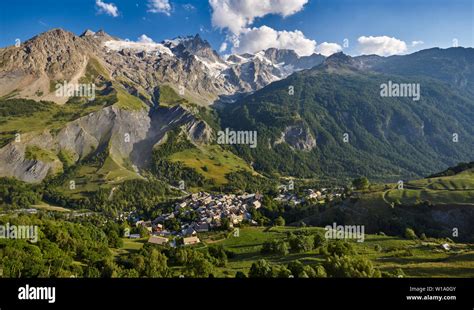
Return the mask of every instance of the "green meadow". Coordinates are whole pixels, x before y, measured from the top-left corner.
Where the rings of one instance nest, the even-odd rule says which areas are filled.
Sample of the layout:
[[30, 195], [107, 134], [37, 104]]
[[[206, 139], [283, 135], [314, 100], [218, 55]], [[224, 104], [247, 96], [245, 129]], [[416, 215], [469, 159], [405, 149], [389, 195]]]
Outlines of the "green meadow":
[[[355, 240], [346, 240], [353, 245], [357, 255], [368, 259], [383, 272], [394, 272], [399, 269], [403, 271], [406, 277], [474, 277], [474, 244], [449, 243], [451, 248], [448, 252], [440, 247], [447, 242], [442, 239], [410, 240], [401, 237], [380, 235], [366, 235], [363, 243]], [[248, 273], [253, 263], [260, 259], [264, 259], [273, 264], [285, 265], [297, 260], [304, 264], [315, 265], [324, 263], [325, 257], [320, 254], [318, 249], [303, 253], [290, 253], [286, 255], [269, 255], [261, 254], [260, 251], [264, 242], [276, 239], [284, 239], [288, 232], [308, 231], [313, 232], [325, 232], [324, 228], [316, 227], [299, 228], [295, 227], [247, 227], [238, 229], [237, 237], [233, 232], [228, 233], [226, 237], [221, 233], [198, 234], [205, 246], [217, 246], [222, 245], [224, 249], [235, 253], [234, 257], [229, 259], [225, 267], [216, 268], [218, 277], [233, 277], [237, 271]], [[147, 240], [141, 239], [124, 239], [124, 245], [117, 253], [131, 253], [139, 250]], [[213, 237], [218, 234], [218, 238]]]

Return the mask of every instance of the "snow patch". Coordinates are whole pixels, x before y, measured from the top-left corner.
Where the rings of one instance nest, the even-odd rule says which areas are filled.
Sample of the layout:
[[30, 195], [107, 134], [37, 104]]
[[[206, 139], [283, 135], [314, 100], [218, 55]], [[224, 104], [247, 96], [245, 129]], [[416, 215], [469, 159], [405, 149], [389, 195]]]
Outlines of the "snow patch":
[[195, 59], [202, 63], [208, 70], [211, 76], [213, 77], [217, 77], [221, 75], [223, 71], [224, 71], [229, 68], [228, 67], [226, 64], [217, 62], [210, 62], [203, 59], [195, 55], [194, 54]]
[[173, 52], [167, 47], [160, 43], [144, 42], [120, 41], [122, 40], [113, 40], [109, 41], [105, 41], [104, 46], [111, 50], [116, 51], [120, 51], [126, 49], [130, 49], [138, 51], [151, 52], [155, 52], [161, 54], [167, 54], [171, 56], [174, 56]]

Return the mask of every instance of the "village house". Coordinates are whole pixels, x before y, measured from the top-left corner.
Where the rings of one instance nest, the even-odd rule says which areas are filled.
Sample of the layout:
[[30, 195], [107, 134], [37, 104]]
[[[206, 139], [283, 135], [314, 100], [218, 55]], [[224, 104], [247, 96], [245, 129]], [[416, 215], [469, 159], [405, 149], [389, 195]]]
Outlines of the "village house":
[[261, 205], [260, 201], [256, 200], [252, 202], [252, 205], [254, 209], [258, 209], [262, 206]]
[[192, 237], [187, 237], [183, 238], [183, 243], [186, 247], [186, 245], [191, 245], [200, 243], [200, 239], [199, 238], [195, 236], [190, 236]]
[[149, 240], [148, 238], [148, 243], [159, 245], [166, 245], [168, 242], [169, 241], [168, 238], [163, 237], [159, 236], [150, 236]]
[[163, 229], [163, 225], [158, 223], [159, 224], [155, 224], [153, 227], [153, 232], [161, 232]]
[[190, 226], [182, 230], [182, 235], [185, 236], [196, 236], [197, 234], [196, 230], [192, 227]]
[[209, 223], [205, 222], [203, 223], [197, 223], [194, 225], [194, 229], [198, 232], [208, 232], [210, 227], [209, 228]]

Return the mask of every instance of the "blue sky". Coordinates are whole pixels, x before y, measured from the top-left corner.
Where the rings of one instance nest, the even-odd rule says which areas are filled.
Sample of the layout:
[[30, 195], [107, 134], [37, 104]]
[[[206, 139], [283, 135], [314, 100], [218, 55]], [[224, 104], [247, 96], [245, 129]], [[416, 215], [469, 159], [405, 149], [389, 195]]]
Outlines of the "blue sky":
[[[210, 42], [217, 51], [222, 46], [221, 53], [244, 52], [269, 47], [294, 48], [301, 54], [308, 54], [312, 51], [330, 53], [343, 49], [347, 54], [374, 53], [383, 55], [400, 54], [431, 47], [451, 47], [455, 38], [460, 46], [474, 46], [474, 0], [255, 0], [75, 0], [61, 1], [53, 0], [19, 0], [2, 2], [0, 14], [0, 47], [14, 45], [16, 37], [23, 41], [39, 33], [58, 27], [80, 34], [86, 29], [103, 29], [110, 34], [125, 39], [135, 40], [144, 33], [156, 42], [182, 35], [199, 34]], [[348, 39], [348, 46], [344, 46], [344, 38]], [[414, 46], [413, 41], [419, 41]]]

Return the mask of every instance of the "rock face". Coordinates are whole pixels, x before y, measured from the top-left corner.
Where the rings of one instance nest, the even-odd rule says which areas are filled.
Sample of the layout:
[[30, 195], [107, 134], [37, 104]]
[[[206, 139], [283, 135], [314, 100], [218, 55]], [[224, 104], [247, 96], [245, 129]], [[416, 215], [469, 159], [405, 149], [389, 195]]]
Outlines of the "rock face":
[[0, 48], [0, 96], [9, 95], [13, 97], [27, 98], [65, 103], [67, 99], [54, 97], [51, 86], [60, 81], [76, 82], [84, 75], [87, 64], [91, 58], [98, 61], [116, 82], [121, 83], [125, 80], [138, 85], [151, 96], [159, 85], [168, 84], [177, 90], [182, 88], [185, 97], [190, 98], [195, 102], [207, 105], [212, 103], [220, 97], [256, 91], [272, 82], [282, 79], [296, 71], [307, 69], [319, 64], [324, 60], [324, 56], [314, 54], [307, 57], [300, 57], [293, 51], [287, 50], [269, 49], [255, 54], [233, 55], [225, 60], [204, 40], [198, 35], [164, 41], [161, 43], [124, 41], [109, 35], [102, 30], [95, 32], [87, 29], [80, 37], [61, 29], [54, 29], [31, 39], [16, 47]]
[[240, 92], [251, 92], [262, 88], [271, 83], [285, 78], [297, 71], [311, 68], [323, 62], [326, 57], [316, 54], [310, 56], [300, 57], [292, 50], [283, 50], [272, 48], [259, 52], [255, 54], [232, 55], [228, 57], [227, 62], [230, 66], [225, 72], [231, 84], [235, 85]]
[[13, 142], [0, 149], [0, 176], [8, 177], [12, 177], [31, 183], [42, 181], [50, 172], [62, 169], [62, 163], [57, 158], [53, 158], [50, 160], [41, 160], [27, 157], [27, 148], [34, 146], [40, 149], [47, 148], [54, 139], [48, 131], [42, 134], [37, 136], [32, 136], [24, 135], [21, 139], [25, 142]]
[[316, 141], [311, 133], [308, 128], [301, 123], [291, 126], [287, 126], [284, 131], [283, 131], [279, 140], [274, 143], [278, 144], [284, 142], [288, 144], [294, 149], [304, 151], [310, 151], [316, 147]]
[[[145, 109], [138, 111], [133, 111], [121, 109], [116, 106], [111, 106], [78, 119], [69, 123], [55, 135], [47, 130], [40, 135], [28, 134], [22, 138], [22, 142], [11, 142], [0, 150], [0, 176], [14, 177], [27, 182], [38, 182], [44, 179], [47, 175], [62, 170], [62, 164], [57, 155], [62, 151], [71, 155], [75, 163], [90, 154], [104, 148], [108, 149], [111, 155], [119, 161], [128, 158], [136, 167], [145, 167], [150, 161], [153, 147], [171, 130], [181, 128], [188, 136], [191, 142], [198, 144], [210, 142], [212, 131], [206, 123], [195, 118], [193, 114], [179, 106], [171, 108], [161, 108], [149, 111]], [[37, 148], [51, 155], [51, 159], [47, 160], [42, 159], [36, 160], [28, 158], [26, 154], [29, 148]]]
[[90, 46], [80, 38], [69, 32], [59, 29], [54, 29], [33, 38], [25, 42], [18, 47], [13, 46], [4, 49], [0, 49], [0, 96], [10, 95], [14, 94], [16, 97], [36, 99], [51, 100], [61, 103], [65, 102], [64, 98], [55, 98], [46, 96], [51, 92], [51, 84], [57, 81], [67, 80], [68, 81], [77, 81], [78, 78], [83, 75], [89, 56], [93, 52]]
[[[234, 55], [225, 60], [204, 40], [198, 35], [178, 38], [157, 43], [151, 41], [133, 42], [118, 39], [101, 30], [97, 31], [87, 30], [79, 36], [61, 29], [53, 29], [18, 45], [0, 49], [0, 97], [53, 101], [64, 105], [70, 97], [56, 97], [54, 86], [58, 83], [82, 83], [83, 79], [101, 82], [107, 91], [122, 89], [146, 103], [150, 107], [139, 110], [125, 109], [118, 104], [114, 104], [70, 122], [60, 129], [53, 132], [47, 129], [40, 133], [23, 134], [21, 142], [13, 142], [0, 149], [0, 176], [14, 177], [29, 182], [39, 182], [49, 174], [61, 171], [63, 165], [58, 156], [64, 151], [76, 162], [99, 150], [107, 149], [112, 156], [119, 161], [129, 159], [136, 167], [144, 167], [149, 164], [154, 146], [165, 138], [168, 131], [180, 128], [194, 144], [206, 144], [212, 139], [212, 130], [205, 122], [195, 117], [191, 111], [180, 105], [169, 108], [159, 106], [157, 95], [161, 86], [168, 85], [183, 97], [194, 103], [209, 105], [222, 97], [227, 98], [255, 91], [296, 71], [312, 67], [322, 62], [325, 57], [318, 55], [299, 57], [294, 51], [271, 49], [254, 54]], [[306, 150], [314, 147], [314, 139], [306, 130], [298, 134], [298, 128], [291, 128], [284, 134], [284, 138], [293, 148]]]

